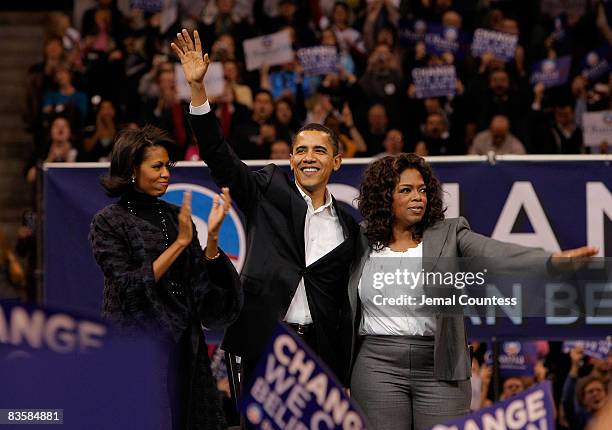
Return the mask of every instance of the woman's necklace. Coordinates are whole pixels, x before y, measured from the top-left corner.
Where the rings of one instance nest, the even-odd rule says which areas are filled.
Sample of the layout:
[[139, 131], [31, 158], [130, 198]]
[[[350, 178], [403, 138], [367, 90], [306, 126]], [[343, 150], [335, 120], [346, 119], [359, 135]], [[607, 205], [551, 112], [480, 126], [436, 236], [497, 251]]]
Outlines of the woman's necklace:
[[[164, 250], [169, 248], [169, 239], [167, 223], [166, 218], [163, 213], [159, 200], [155, 200], [155, 206], [156, 210], [160, 218], [161, 224], [161, 229], [162, 235], [164, 242]], [[168, 291], [172, 294], [181, 296], [185, 294], [182, 288], [179, 284], [172, 280], [172, 275], [167, 277], [168, 283]], [[127, 200], [126, 204], [129, 212], [134, 216], [138, 217], [135, 210], [133, 202], [131, 200]], [[170, 271], [172, 270], [172, 265], [167, 273], [170, 275]]]

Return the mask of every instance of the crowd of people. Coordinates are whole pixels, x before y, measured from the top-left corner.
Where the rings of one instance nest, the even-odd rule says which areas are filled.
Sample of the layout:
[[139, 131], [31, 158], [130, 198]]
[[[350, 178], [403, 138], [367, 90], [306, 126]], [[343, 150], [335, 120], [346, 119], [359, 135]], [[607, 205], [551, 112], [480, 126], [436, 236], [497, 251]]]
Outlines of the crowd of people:
[[[166, 131], [177, 144], [176, 160], [200, 160], [199, 149], [188, 121], [189, 98], [181, 98], [178, 63], [169, 46], [180, 28], [198, 29], [211, 61], [222, 63], [225, 84], [222, 94], [208, 99], [223, 132], [240, 159], [288, 159], [294, 134], [307, 122], [325, 125], [338, 134], [342, 157], [379, 157], [411, 151], [423, 156], [477, 154], [571, 154], [608, 151], [605, 141], [595, 151], [583, 144], [582, 113], [612, 109], [612, 74], [610, 68], [596, 76], [583, 73], [582, 65], [589, 52], [612, 44], [612, 2], [604, 0], [586, 1], [584, 13], [554, 13], [543, 7], [546, 2], [492, 1], [421, 0], [319, 1], [214, 0], [199, 2], [200, 8], [181, 6], [175, 23], [165, 26], [161, 13], [139, 9], [121, 12], [113, 0], [100, 0], [80, 18], [80, 25], [73, 24], [66, 12], [50, 13], [42, 61], [30, 67], [24, 117], [35, 148], [23, 172], [28, 183], [35, 183], [40, 162], [108, 161], [118, 132], [152, 124]], [[587, 358], [579, 347], [563, 354], [560, 342], [549, 342], [530, 377], [504, 379], [500, 399], [505, 399], [540, 381], [553, 380], [559, 429], [582, 430], [591, 417], [606, 404], [608, 384], [612, 373], [612, 354], [607, 360]], [[339, 59], [338, 72], [320, 76], [305, 76], [298, 60], [247, 72], [243, 40], [284, 30], [289, 31], [294, 49], [320, 45], [336, 47]], [[403, 35], [408, 23], [418, 20], [440, 24], [471, 36], [478, 27], [519, 36], [514, 57], [506, 62], [489, 53], [473, 57], [468, 49], [455, 52], [433, 52], [424, 41], [409, 43]], [[455, 65], [457, 75], [456, 90], [453, 96], [418, 98], [411, 74], [416, 67]], [[531, 67], [539, 61], [567, 56], [573, 58], [567, 83], [550, 88], [530, 81]], [[491, 382], [491, 367], [476, 353], [472, 362], [472, 410], [480, 409], [495, 400]], [[34, 258], [35, 243], [31, 226], [24, 224], [19, 238], [23, 256]], [[14, 275], [25, 286], [25, 274]], [[12, 261], [6, 251], [6, 265]], [[31, 299], [33, 291], [23, 293]]]
[[[303, 123], [315, 122], [329, 126], [341, 136], [343, 157], [366, 157], [405, 151], [424, 155], [499, 154], [576, 154], [588, 152], [607, 152], [607, 141], [594, 151], [583, 144], [581, 125], [583, 112], [610, 109], [610, 71], [604, 60], [597, 73], [584, 70], [585, 57], [612, 42], [610, 1], [588, 1], [582, 14], [570, 9], [569, 14], [545, 7], [547, 2], [531, 2], [528, 7], [515, 1], [384, 0], [337, 2], [329, 0], [298, 2], [290, 0], [248, 2], [236, 0], [183, 3], [175, 23], [167, 25], [161, 13], [135, 9], [122, 13], [113, 0], [98, 0], [97, 5], [84, 13], [77, 30], [65, 13], [52, 13], [49, 17], [48, 36], [43, 47], [44, 59], [29, 69], [25, 119], [37, 145], [27, 168], [41, 161], [107, 161], [115, 134], [122, 128], [153, 124], [169, 132], [180, 145], [179, 159], [200, 159], [184, 114], [187, 100], [183, 100], [175, 72], [176, 58], [167, 47], [180, 27], [199, 29], [212, 61], [222, 63], [225, 82], [224, 92], [211, 100], [219, 120], [241, 159], [287, 159], [290, 139]], [[336, 47], [339, 62], [337, 72], [319, 76], [305, 76], [299, 60], [247, 72], [243, 40], [283, 30], [289, 30], [294, 49], [319, 45]], [[456, 30], [469, 39], [478, 27], [518, 36], [515, 57], [504, 62], [489, 51], [474, 57], [466, 44], [454, 51], [438, 52], [422, 40], [416, 41], [405, 35], [414, 21], [437, 24]], [[454, 96], [417, 98], [411, 72], [417, 67], [454, 65], [458, 77]], [[572, 56], [568, 82], [551, 88], [530, 81], [532, 66], [541, 60]], [[69, 127], [60, 144], [52, 134], [57, 116], [67, 118]]]

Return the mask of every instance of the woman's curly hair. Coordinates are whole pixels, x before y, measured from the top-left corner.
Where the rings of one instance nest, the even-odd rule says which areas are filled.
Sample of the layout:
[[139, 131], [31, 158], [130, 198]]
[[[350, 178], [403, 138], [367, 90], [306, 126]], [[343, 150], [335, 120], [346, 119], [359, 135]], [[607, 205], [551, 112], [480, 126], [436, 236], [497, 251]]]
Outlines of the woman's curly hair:
[[366, 223], [366, 234], [370, 248], [380, 250], [391, 242], [394, 219], [392, 208], [394, 191], [400, 178], [401, 173], [407, 169], [414, 168], [421, 173], [426, 187], [427, 201], [426, 209], [421, 221], [413, 226], [413, 238], [421, 239], [425, 229], [437, 222], [444, 219], [443, 191], [439, 180], [435, 177], [429, 164], [421, 157], [415, 154], [402, 153], [394, 156], [387, 156], [372, 162], [364, 172], [358, 199], [358, 207]]

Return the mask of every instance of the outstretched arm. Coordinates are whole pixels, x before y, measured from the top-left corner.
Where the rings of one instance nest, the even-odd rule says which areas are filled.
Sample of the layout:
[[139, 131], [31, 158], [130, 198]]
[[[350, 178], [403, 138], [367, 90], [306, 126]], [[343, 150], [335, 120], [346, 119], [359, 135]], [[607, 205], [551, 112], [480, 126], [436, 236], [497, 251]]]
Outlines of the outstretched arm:
[[181, 33], [177, 33], [177, 42], [170, 45], [180, 60], [187, 81], [191, 89], [191, 108], [202, 108], [203, 114], [189, 114], [189, 119], [198, 143], [200, 155], [210, 169], [213, 178], [219, 187], [229, 187], [238, 206], [245, 214], [255, 204], [262, 190], [267, 187], [271, 178], [271, 169], [266, 169], [253, 173], [236, 155], [226, 140], [214, 114], [210, 113], [205, 86], [203, 80], [208, 68], [210, 61], [207, 54], [203, 53], [198, 31], [193, 31], [193, 40], [184, 28]]

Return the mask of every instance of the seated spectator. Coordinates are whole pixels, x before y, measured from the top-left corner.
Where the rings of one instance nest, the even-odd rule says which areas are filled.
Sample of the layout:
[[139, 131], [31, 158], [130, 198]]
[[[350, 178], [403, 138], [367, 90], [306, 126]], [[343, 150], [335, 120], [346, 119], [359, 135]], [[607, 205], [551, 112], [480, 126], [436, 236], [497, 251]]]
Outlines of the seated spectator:
[[251, 109], [252, 108], [253, 98], [251, 90], [247, 85], [243, 85], [240, 80], [240, 71], [237, 62], [233, 60], [228, 60], [223, 63], [224, 75], [226, 81], [226, 85], [230, 85], [232, 87], [235, 97], [235, 101]]
[[535, 103], [532, 106], [533, 125], [532, 125], [531, 152], [539, 154], [577, 154], [582, 152], [583, 148], [583, 138], [582, 129], [577, 125], [576, 120], [573, 100], [569, 97], [564, 97], [556, 101], [553, 107], [552, 116], [542, 112], [539, 105]]
[[177, 144], [177, 159], [183, 159], [188, 143], [191, 142], [191, 129], [188, 124], [185, 112], [188, 107], [184, 101], [180, 100], [177, 92], [175, 75], [173, 70], [160, 69], [157, 78], [157, 84], [159, 88], [159, 98], [146, 100], [142, 107], [141, 114], [141, 125], [150, 124], [167, 131], [174, 139]]
[[45, 41], [43, 53], [43, 61], [32, 65], [28, 71], [27, 82], [26, 109], [24, 115], [24, 119], [28, 126], [29, 131], [34, 132], [42, 126], [42, 119], [41, 115], [42, 99], [44, 94], [53, 90], [55, 83], [55, 70], [57, 66], [65, 60], [65, 51], [61, 39], [57, 38], [50, 38]]
[[363, 138], [355, 126], [351, 111], [347, 103], [345, 103], [341, 117], [332, 112], [330, 113], [324, 122], [324, 125], [333, 130], [339, 140], [340, 146], [340, 152], [343, 157], [350, 158], [354, 157], [358, 153], [365, 153], [367, 149], [365, 142]]
[[81, 25], [81, 34], [85, 37], [91, 38], [96, 49], [105, 51], [111, 40], [119, 40], [123, 37], [123, 33], [125, 29], [125, 23], [123, 15], [117, 7], [116, 0], [97, 0], [97, 6], [87, 9], [82, 16]]
[[328, 116], [333, 110], [333, 106], [330, 99], [329, 95], [320, 93], [316, 93], [306, 101], [306, 105], [307, 111], [305, 121], [306, 124], [311, 123], [323, 124], [325, 120]]
[[216, 13], [204, 17], [204, 21], [199, 33], [202, 37], [202, 41], [205, 47], [211, 47], [215, 41], [223, 34], [230, 34], [234, 36], [238, 45], [241, 46], [244, 39], [249, 37], [252, 32], [249, 27], [248, 23], [243, 20], [235, 12], [235, 0], [217, 0], [209, 3], [214, 3], [216, 7]]
[[393, 1], [375, 0], [367, 3], [366, 15], [363, 28], [363, 36], [365, 43], [367, 49], [372, 49], [376, 44], [376, 34], [381, 27], [391, 27], [397, 29], [399, 25], [400, 14], [397, 5]]
[[563, 387], [561, 402], [564, 418], [570, 425], [571, 430], [583, 430], [599, 410], [606, 404], [607, 398], [607, 388], [605, 380], [602, 376], [600, 371], [596, 370], [582, 379], [578, 380], [578, 374], [581, 362], [584, 355], [584, 351], [582, 347], [575, 347], [570, 352], [571, 367]]
[[491, 121], [489, 129], [479, 133], [475, 137], [472, 145], [469, 150], [469, 154], [486, 155], [491, 151], [498, 155], [511, 154], [525, 154], [526, 152], [523, 145], [514, 135], [510, 133], [510, 122], [507, 117], [500, 115], [496, 115]]
[[485, 130], [489, 125], [493, 117], [497, 115], [504, 115], [509, 119], [514, 134], [520, 136], [522, 120], [528, 107], [527, 96], [512, 86], [509, 73], [502, 69], [497, 69], [490, 72], [487, 82], [478, 83], [479, 77], [471, 83], [466, 96], [468, 103], [468, 122], [466, 130], [466, 136], [468, 141], [475, 136], [476, 132]]
[[395, 59], [389, 47], [385, 44], [379, 44], [373, 51], [369, 57], [366, 71], [358, 81], [358, 86], [362, 94], [363, 102], [369, 105], [372, 103], [382, 103], [388, 113], [395, 112], [398, 105], [398, 97], [400, 96], [402, 85], [402, 75], [399, 64]]
[[522, 379], [517, 377], [508, 377], [503, 383], [502, 388], [502, 392], [500, 395], [500, 401], [506, 400], [515, 395], [525, 390], [525, 385]]
[[277, 140], [276, 131], [273, 122], [274, 105], [272, 96], [270, 92], [265, 90], [259, 90], [255, 95], [253, 105], [253, 110], [251, 114], [234, 127], [231, 141], [238, 156], [243, 160], [254, 159], [269, 159], [270, 147], [271, 143]]
[[39, 150], [34, 152], [26, 164], [26, 179], [28, 183], [32, 184], [36, 183], [38, 165], [42, 162], [72, 162], [76, 161], [77, 155], [77, 150], [73, 147], [72, 138], [71, 125], [67, 118], [60, 116], [52, 119], [48, 134], [48, 144], [46, 147], [46, 152]]
[[54, 112], [65, 110], [71, 110], [72, 107], [77, 115], [77, 119], [80, 124], [87, 118], [88, 108], [88, 102], [86, 94], [76, 89], [73, 84], [72, 77], [72, 72], [69, 66], [65, 63], [60, 63], [55, 68], [55, 81], [57, 85], [57, 90], [47, 91], [43, 97], [43, 113], [48, 115]]
[[210, 57], [211, 61], [225, 62], [228, 61], [234, 61], [237, 59], [236, 48], [236, 44], [234, 38], [231, 34], [227, 33], [219, 36], [216, 40], [212, 45], [210, 52]]
[[61, 39], [70, 64], [75, 67], [79, 67], [81, 64], [81, 52], [80, 48], [81, 36], [78, 30], [77, 30], [71, 26], [70, 17], [66, 14], [62, 12], [51, 12], [48, 17], [48, 33], [54, 37]]
[[359, 31], [351, 27], [349, 17], [350, 19], [348, 4], [338, 1], [334, 5], [330, 18], [331, 22], [330, 28], [335, 34], [338, 45], [343, 55], [351, 56], [352, 53], [365, 57], [366, 53], [366, 49], [365, 44]]
[[436, 112], [428, 114], [424, 125], [421, 138], [415, 145], [415, 153], [423, 156], [454, 155], [463, 153], [459, 149], [458, 144], [451, 139], [446, 118], [441, 112]]
[[114, 142], [117, 133], [116, 110], [112, 102], [108, 100], [103, 100], [99, 105], [96, 114], [96, 122], [95, 126], [84, 129], [85, 135], [83, 142], [83, 147], [79, 154], [78, 161], [88, 161], [92, 162], [103, 161], [108, 161]]
[[271, 144], [270, 149], [270, 160], [289, 160], [290, 154], [290, 146], [288, 142], [284, 140], [276, 140]]
[[290, 141], [301, 125], [299, 119], [296, 117], [291, 99], [287, 98], [280, 98], [274, 102], [274, 124], [276, 128], [278, 136], [282, 136], [285, 140]]
[[160, 91], [159, 93], [158, 79], [159, 75], [164, 72], [174, 72], [174, 64], [168, 61], [168, 56], [159, 54], [153, 57], [152, 66], [151, 70], [140, 78], [138, 89], [138, 94], [144, 99], [155, 99], [159, 97]]
[[375, 158], [381, 158], [385, 156], [392, 155], [396, 155], [404, 152], [404, 142], [403, 135], [401, 131], [397, 129], [390, 129], [387, 133], [385, 138], [383, 142], [383, 146], [385, 151], [375, 155]]
[[375, 104], [368, 109], [367, 120], [367, 126], [361, 133], [367, 145], [367, 150], [365, 155], [370, 156], [380, 153], [384, 149], [383, 145], [388, 129], [389, 121], [385, 107], [381, 104]]
[[234, 132], [250, 114], [249, 108], [235, 101], [235, 93], [232, 86], [226, 82], [224, 86], [223, 92], [220, 96], [214, 97], [210, 97], [210, 100], [213, 104], [213, 108], [225, 135], [230, 137]]
[[337, 34], [331, 29], [326, 29], [321, 32], [321, 46], [330, 46], [336, 48], [338, 53], [339, 59], [339, 65], [346, 73], [353, 74], [355, 73], [355, 64], [350, 53], [341, 49], [337, 38]]

